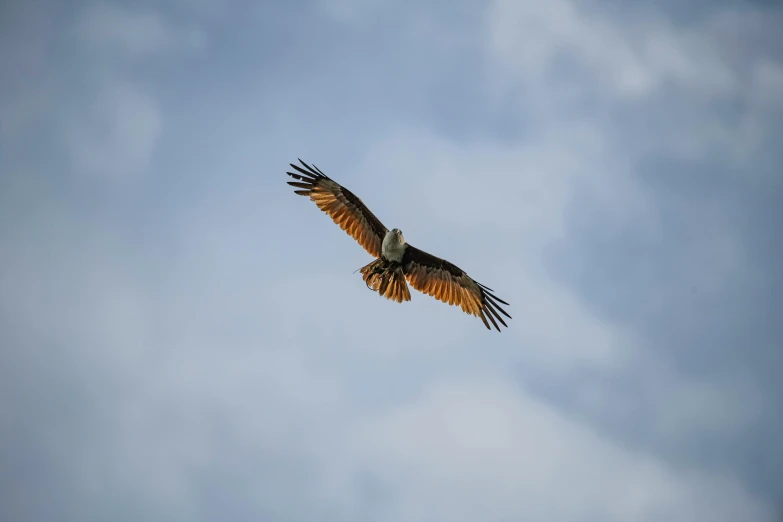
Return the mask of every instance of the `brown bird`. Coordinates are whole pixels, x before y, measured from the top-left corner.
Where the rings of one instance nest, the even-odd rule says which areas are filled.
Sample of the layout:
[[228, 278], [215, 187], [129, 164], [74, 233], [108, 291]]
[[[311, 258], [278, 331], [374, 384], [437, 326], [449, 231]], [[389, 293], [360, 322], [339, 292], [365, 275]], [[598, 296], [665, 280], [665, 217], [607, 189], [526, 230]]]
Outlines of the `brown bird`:
[[510, 315], [500, 307], [499, 303], [509, 304], [492, 294], [493, 290], [472, 279], [466, 272], [450, 262], [427, 253], [407, 243], [400, 229], [388, 230], [357, 196], [327, 176], [314, 165], [312, 167], [299, 159], [304, 168], [290, 164], [297, 173], [287, 172], [295, 181], [288, 181], [289, 185], [296, 187], [295, 193], [309, 198], [336, 223], [359, 243], [375, 260], [360, 269], [364, 281], [369, 288], [385, 298], [398, 302], [409, 301], [411, 297], [406, 280], [416, 289], [450, 305], [459, 305], [464, 312], [481, 318], [487, 329], [491, 329], [487, 319], [500, 331], [496, 320], [507, 327], [499, 312], [511, 319]]

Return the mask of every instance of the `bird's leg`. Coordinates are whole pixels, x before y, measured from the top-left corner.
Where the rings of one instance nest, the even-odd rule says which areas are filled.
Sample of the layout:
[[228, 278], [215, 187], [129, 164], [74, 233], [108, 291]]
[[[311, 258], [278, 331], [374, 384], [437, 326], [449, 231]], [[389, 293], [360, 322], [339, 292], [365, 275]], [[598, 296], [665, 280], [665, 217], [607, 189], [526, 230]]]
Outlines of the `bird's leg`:
[[365, 280], [365, 283], [368, 289], [375, 291], [375, 288], [371, 287], [369, 283], [374, 279], [374, 276], [381, 275], [385, 272], [388, 265], [386, 261], [382, 259], [380, 259], [373, 263], [369, 274]]
[[384, 262], [379, 263], [375, 266], [373, 268], [371, 275], [377, 275], [382, 274], [386, 271], [388, 267], [388, 263], [384, 261]]

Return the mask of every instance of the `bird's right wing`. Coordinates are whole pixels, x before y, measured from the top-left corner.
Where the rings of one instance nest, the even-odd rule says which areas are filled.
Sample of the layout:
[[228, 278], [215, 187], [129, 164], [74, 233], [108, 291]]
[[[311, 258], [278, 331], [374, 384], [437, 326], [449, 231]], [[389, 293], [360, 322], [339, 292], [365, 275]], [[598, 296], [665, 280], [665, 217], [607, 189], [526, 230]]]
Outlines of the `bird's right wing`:
[[299, 173], [286, 172], [290, 176], [298, 181], [289, 181], [288, 184], [302, 190], [294, 190], [296, 194], [310, 197], [320, 209], [329, 215], [333, 220], [337, 224], [360, 244], [368, 253], [377, 258], [381, 256], [382, 244], [383, 239], [388, 230], [360, 199], [348, 190], [329, 178], [314, 165], [312, 167], [299, 159], [305, 169], [293, 164], [289, 165]]
[[510, 319], [511, 317], [498, 303], [509, 304], [493, 294], [493, 290], [479, 283], [473, 279], [463, 270], [446, 260], [440, 258], [407, 244], [402, 262], [407, 281], [416, 289], [441, 301], [450, 305], [458, 305], [465, 313], [479, 317], [488, 329], [491, 329], [487, 321], [488, 317], [495, 328], [500, 331], [496, 319], [504, 326], [508, 327], [498, 311]]

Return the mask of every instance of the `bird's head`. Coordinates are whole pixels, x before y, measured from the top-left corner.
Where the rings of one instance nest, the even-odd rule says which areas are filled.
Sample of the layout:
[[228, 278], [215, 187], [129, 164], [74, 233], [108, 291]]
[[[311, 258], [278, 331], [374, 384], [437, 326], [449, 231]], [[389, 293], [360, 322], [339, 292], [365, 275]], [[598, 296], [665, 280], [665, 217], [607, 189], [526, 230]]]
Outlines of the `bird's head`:
[[403, 234], [401, 230], [397, 228], [394, 228], [392, 231], [396, 236], [397, 237], [399, 242], [402, 243], [406, 242], [405, 241]]

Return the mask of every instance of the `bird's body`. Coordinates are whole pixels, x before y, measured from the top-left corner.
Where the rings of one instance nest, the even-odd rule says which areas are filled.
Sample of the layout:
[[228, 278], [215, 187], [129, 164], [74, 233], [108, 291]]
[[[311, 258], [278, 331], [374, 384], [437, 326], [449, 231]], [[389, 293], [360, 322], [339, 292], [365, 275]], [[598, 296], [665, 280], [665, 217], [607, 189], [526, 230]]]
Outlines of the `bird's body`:
[[408, 283], [418, 290], [451, 305], [459, 305], [464, 312], [479, 317], [489, 330], [488, 318], [499, 332], [496, 318], [503, 326], [507, 326], [498, 312], [511, 318], [498, 304], [509, 304], [493, 295], [492, 290], [469, 277], [462, 269], [447, 261], [427, 253], [407, 243], [401, 231], [396, 228], [388, 230], [372, 213], [358, 197], [325, 175], [316, 167], [312, 168], [300, 160], [306, 170], [296, 165], [290, 164], [298, 173], [286, 173], [296, 180], [287, 183], [299, 189], [295, 193], [309, 197], [344, 230], [361, 244], [375, 259], [360, 269], [365, 284], [385, 298], [400, 302], [411, 300]]
[[387, 232], [383, 238], [380, 257], [361, 269], [362, 276], [367, 286], [383, 296], [398, 302], [410, 300], [410, 295], [406, 282], [403, 262], [406, 250], [408, 246], [401, 231], [396, 228]]

